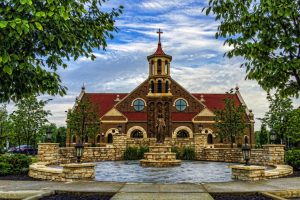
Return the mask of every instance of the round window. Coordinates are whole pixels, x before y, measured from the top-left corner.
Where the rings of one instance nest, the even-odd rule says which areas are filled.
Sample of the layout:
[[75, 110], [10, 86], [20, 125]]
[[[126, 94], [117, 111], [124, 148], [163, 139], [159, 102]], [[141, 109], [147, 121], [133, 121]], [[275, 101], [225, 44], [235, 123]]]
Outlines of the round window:
[[181, 99], [180, 99], [175, 102], [175, 106], [178, 111], [184, 111], [185, 110], [187, 106], [187, 102], [185, 100]]
[[134, 101], [133, 104], [134, 110], [138, 111], [142, 111], [144, 109], [145, 105], [144, 101], [140, 99], [138, 99]]

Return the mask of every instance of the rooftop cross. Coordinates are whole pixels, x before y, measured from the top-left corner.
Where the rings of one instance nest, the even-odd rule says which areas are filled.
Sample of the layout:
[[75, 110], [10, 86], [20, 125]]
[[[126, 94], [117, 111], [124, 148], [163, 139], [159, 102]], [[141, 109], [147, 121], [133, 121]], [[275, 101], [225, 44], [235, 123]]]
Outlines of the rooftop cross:
[[160, 40], [162, 32], [163, 33], [160, 29], [160, 27], [157, 33], [159, 34], [159, 43], [161, 43]]

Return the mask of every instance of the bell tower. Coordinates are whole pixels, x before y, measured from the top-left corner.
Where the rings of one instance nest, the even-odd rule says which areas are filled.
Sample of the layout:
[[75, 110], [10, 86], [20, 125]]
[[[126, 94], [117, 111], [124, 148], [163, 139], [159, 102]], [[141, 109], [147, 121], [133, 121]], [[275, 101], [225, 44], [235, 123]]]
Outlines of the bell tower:
[[171, 113], [172, 99], [173, 97], [171, 91], [170, 63], [172, 59], [172, 56], [165, 54], [162, 48], [161, 39], [161, 34], [163, 33], [159, 28], [158, 32], [158, 44], [157, 49], [154, 54], [152, 54], [147, 57], [149, 64], [149, 79], [148, 85], [149, 91], [147, 95], [147, 99], [148, 119], [147, 131], [150, 137], [156, 137], [158, 143], [163, 143], [166, 137], [171, 137]]
[[150, 80], [149, 87], [149, 91], [148, 95], [158, 95], [158, 96], [171, 94], [170, 87], [170, 64], [172, 60], [172, 56], [165, 54], [165, 53], [162, 49], [162, 47], [160, 39], [161, 35], [163, 32], [159, 29], [157, 33], [158, 33], [158, 44], [155, 53], [147, 57], [149, 64], [149, 76]]

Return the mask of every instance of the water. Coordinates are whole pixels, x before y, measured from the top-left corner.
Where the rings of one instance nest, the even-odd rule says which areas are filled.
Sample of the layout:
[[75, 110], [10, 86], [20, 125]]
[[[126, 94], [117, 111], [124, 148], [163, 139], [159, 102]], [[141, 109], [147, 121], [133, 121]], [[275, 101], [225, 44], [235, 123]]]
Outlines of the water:
[[106, 161], [97, 163], [96, 170], [96, 175], [95, 180], [98, 181], [130, 182], [138, 182], [161, 183], [190, 183], [213, 182], [223, 182], [232, 181], [231, 176], [231, 169], [227, 167], [232, 164], [220, 162], [192, 161], [182, 161], [182, 165], [175, 167], [160, 168], [146, 167], [142, 167], [139, 165], [139, 161]]

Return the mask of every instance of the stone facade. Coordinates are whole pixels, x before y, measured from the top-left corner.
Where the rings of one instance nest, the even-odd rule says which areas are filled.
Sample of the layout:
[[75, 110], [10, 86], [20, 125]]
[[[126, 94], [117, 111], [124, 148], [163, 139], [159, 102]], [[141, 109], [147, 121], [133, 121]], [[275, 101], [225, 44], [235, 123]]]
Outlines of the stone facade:
[[59, 150], [59, 143], [39, 143], [38, 146], [38, 159], [40, 162], [57, 163], [60, 157]]

